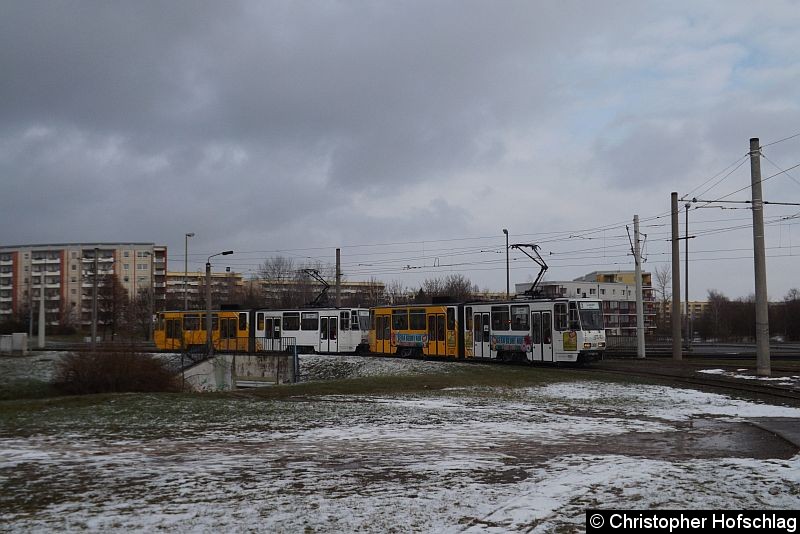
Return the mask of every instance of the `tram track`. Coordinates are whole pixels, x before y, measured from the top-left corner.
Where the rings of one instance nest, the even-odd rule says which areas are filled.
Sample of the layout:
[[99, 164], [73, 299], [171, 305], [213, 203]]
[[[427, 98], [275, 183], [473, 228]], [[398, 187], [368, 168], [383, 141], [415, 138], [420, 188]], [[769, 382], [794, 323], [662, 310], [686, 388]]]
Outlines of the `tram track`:
[[[612, 362], [611, 366], [600, 366], [585, 370], [592, 373], [631, 377], [640, 377], [654, 379], [677, 385], [685, 385], [693, 387], [701, 387], [744, 394], [761, 398], [779, 399], [783, 401], [790, 401], [794, 404], [800, 404], [800, 385], [779, 385], [771, 383], [749, 383], [753, 379], [720, 377], [713, 375], [698, 376], [694, 367], [671, 367], [665, 371], [660, 371], [644, 368], [640, 365], [630, 366], [620, 366]], [[786, 372], [797, 373], [797, 369], [787, 369]], [[782, 372], [778, 368], [773, 371]]]

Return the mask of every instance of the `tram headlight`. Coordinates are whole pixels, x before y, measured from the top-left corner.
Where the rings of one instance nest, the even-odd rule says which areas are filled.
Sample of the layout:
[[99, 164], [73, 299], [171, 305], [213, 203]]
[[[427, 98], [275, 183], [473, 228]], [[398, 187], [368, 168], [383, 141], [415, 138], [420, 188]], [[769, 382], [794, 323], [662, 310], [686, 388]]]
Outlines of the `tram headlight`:
[[591, 343], [587, 342], [583, 344], [584, 349], [590, 349], [591, 347]]

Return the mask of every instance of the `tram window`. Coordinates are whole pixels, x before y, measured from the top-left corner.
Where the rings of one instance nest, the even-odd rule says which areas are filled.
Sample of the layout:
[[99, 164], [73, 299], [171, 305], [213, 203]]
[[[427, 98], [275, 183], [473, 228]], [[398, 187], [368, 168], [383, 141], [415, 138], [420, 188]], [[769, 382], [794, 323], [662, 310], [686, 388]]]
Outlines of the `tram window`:
[[447, 308], [447, 329], [450, 330], [454, 330], [455, 328], [455, 309], [453, 308]]
[[257, 313], [257, 325], [256, 329], [262, 332], [265, 328], [264, 319], [264, 313]]
[[348, 329], [350, 326], [350, 312], [348, 311], [341, 311], [340, 314], [340, 321], [341, 329], [344, 330]]
[[158, 314], [157, 319], [157, 324], [156, 329], [160, 331], [164, 330], [164, 318], [163, 314]]
[[190, 315], [185, 315], [183, 319], [183, 330], [188, 331], [195, 331], [200, 330], [200, 320], [198, 315], [192, 314]]
[[567, 330], [567, 307], [565, 303], [557, 303], [554, 305], [555, 321], [555, 329], [558, 331], [562, 331]]
[[247, 313], [239, 313], [238, 316], [238, 327], [239, 331], [246, 331], [248, 327], [247, 322], [248, 324], [247, 317]]
[[392, 329], [397, 330], [408, 330], [408, 309], [401, 309], [399, 310], [392, 310]]
[[576, 302], [569, 302], [569, 330], [580, 330], [580, 325], [578, 311]]
[[529, 330], [529, 306], [525, 305], [518, 305], [514, 306], [511, 306], [511, 330], [518, 331], [525, 331]]
[[445, 316], [440, 314], [441, 315], [437, 315], [437, 341], [445, 341]]
[[319, 329], [319, 318], [318, 313], [314, 312], [307, 312], [301, 314], [301, 320], [300, 329], [306, 331], [315, 331]]
[[370, 310], [359, 310], [358, 316], [359, 330], [370, 330]]
[[375, 315], [374, 310], [370, 310], [369, 313], [369, 323], [371, 331], [376, 329], [375, 320]]
[[483, 334], [482, 323], [480, 314], [476, 314], [474, 320], [474, 342], [479, 343], [483, 342]]
[[509, 330], [510, 322], [508, 306], [492, 306], [491, 311], [491, 326], [493, 331], [505, 331]]
[[296, 331], [300, 330], [300, 316], [298, 312], [288, 312], [283, 314], [283, 322], [285, 331]]
[[[350, 329], [353, 330], [359, 330], [360, 328], [359, 322], [358, 319], [358, 310], [352, 310], [350, 313], [351, 320]], [[346, 329], [346, 325], [341, 325], [342, 329]]]
[[465, 330], [467, 331], [472, 330], [473, 321], [472, 312], [472, 307], [466, 307], [465, 310]]
[[425, 311], [424, 309], [409, 309], [409, 330], [425, 330], [426, 326]]

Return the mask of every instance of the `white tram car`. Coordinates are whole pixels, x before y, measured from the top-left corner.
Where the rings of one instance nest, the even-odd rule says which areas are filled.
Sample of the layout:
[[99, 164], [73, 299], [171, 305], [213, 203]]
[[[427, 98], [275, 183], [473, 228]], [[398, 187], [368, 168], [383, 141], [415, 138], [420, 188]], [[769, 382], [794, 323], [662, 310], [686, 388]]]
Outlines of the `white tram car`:
[[365, 351], [368, 346], [369, 322], [369, 310], [365, 308], [305, 308], [288, 310], [255, 310], [254, 325], [254, 334], [256, 351], [279, 351], [288, 349], [292, 344], [296, 344], [299, 353], [353, 353]]
[[464, 350], [466, 358], [495, 359], [506, 361], [551, 362], [585, 362], [601, 359], [606, 345], [601, 302], [597, 300], [564, 298], [549, 300], [519, 300], [504, 302], [464, 303]]

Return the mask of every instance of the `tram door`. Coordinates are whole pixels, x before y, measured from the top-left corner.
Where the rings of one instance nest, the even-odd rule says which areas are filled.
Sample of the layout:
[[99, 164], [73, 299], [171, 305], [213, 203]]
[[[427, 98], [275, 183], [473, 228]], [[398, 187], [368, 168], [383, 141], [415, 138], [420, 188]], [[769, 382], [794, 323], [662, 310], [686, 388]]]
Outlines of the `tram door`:
[[484, 358], [491, 358], [490, 347], [490, 321], [488, 313], [483, 314], [477, 313], [473, 317], [473, 327], [474, 331], [473, 340], [474, 346], [473, 348], [475, 357]]
[[375, 351], [380, 354], [391, 354], [391, 340], [390, 317], [389, 315], [375, 315], [375, 345], [376, 343]]
[[542, 312], [542, 361], [550, 362], [554, 361], [553, 355], [552, 332], [553, 334], [552, 325], [552, 314], [549, 310]]
[[531, 314], [531, 348], [532, 352], [531, 359], [533, 361], [542, 361], [542, 312], [532, 311]]
[[262, 348], [261, 350], [268, 351], [281, 351], [281, 317], [265, 317], [263, 320], [263, 330], [258, 329], [256, 335], [258, 337], [262, 337], [264, 341], [258, 340]]
[[237, 350], [237, 336], [238, 318], [228, 318], [222, 317], [220, 320], [220, 332], [218, 344], [218, 349], [228, 351], [233, 350]]
[[338, 353], [338, 317], [335, 316], [331, 317], [320, 317], [320, 332], [319, 352], [324, 353]]
[[427, 316], [428, 326], [428, 350], [427, 354], [433, 356], [446, 356], [446, 332], [445, 330], [446, 322], [444, 314], [432, 314]]
[[166, 320], [166, 348], [179, 349], [183, 349], [185, 344], [183, 337], [183, 333], [181, 319], [170, 319]]

